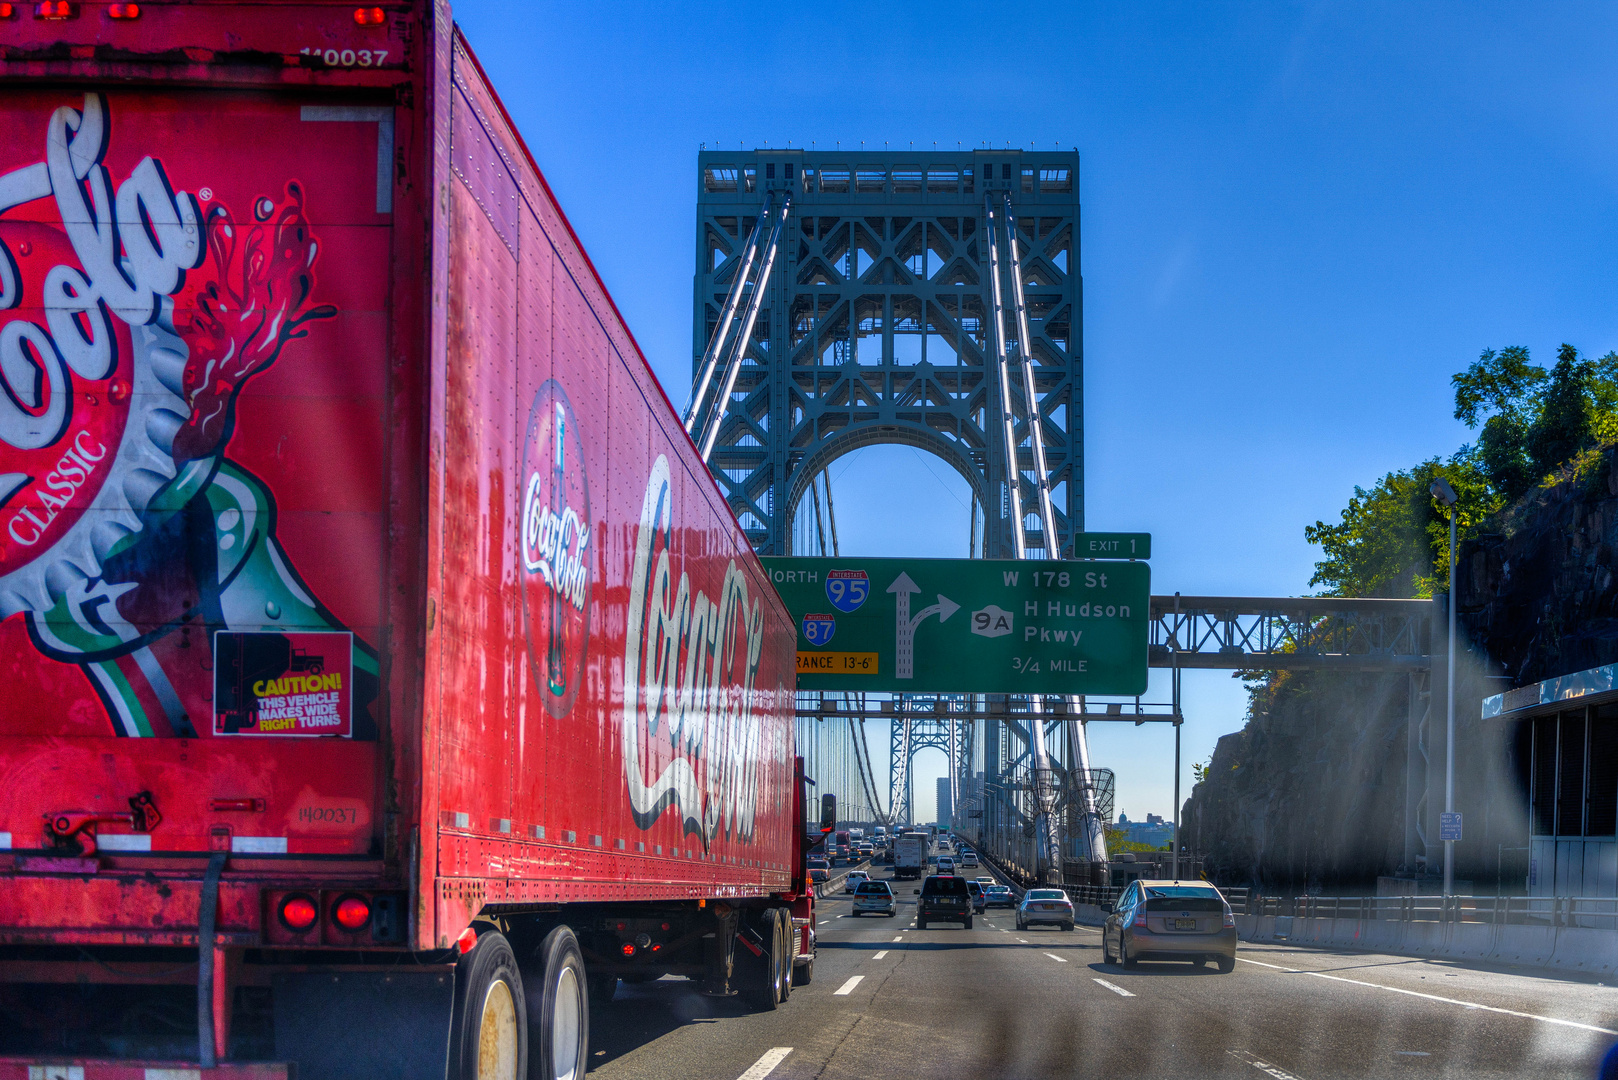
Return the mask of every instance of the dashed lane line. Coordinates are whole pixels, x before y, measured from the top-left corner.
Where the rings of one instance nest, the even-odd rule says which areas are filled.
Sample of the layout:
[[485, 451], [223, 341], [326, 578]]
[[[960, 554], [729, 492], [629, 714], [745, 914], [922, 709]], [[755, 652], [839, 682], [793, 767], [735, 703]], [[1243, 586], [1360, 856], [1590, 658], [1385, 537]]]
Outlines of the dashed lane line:
[[848, 979], [840, 988], [835, 991], [833, 996], [846, 996], [850, 994], [865, 977], [862, 975], [855, 975]]
[[894, 943], [895, 942], [901, 942], [904, 940], [902, 936], [896, 936], [892, 939]]
[[1137, 995], [1117, 985], [1101, 978], [1094, 978], [1093, 981], [1107, 989], [1123, 997], [1133, 997]]
[[1552, 1017], [1466, 1001], [1329, 974], [1317, 971], [1293, 968], [1237, 957], [1239, 961], [1287, 973], [1304, 974], [1328, 980], [1346, 983], [1458, 1006], [1469, 1009], [1487, 1011], [1592, 1032], [1618, 1036], [1618, 1030]]
[[1228, 1050], [1228, 1054], [1270, 1076], [1276, 1080], [1301, 1080], [1298, 1077], [1274, 1065], [1260, 1059], [1248, 1051], [1240, 1050]]
[[871, 959], [875, 960], [879, 960], [883, 958], [888, 954], [888, 950], [880, 950], [872, 955]]
[[793, 1047], [776, 1047], [769, 1050], [738, 1078], [738, 1080], [765, 1080], [774, 1070], [792, 1051]]
[[1064, 963], [1068, 962], [1066, 959], [1051, 953], [1047, 952], [1043, 954], [1058, 962]]

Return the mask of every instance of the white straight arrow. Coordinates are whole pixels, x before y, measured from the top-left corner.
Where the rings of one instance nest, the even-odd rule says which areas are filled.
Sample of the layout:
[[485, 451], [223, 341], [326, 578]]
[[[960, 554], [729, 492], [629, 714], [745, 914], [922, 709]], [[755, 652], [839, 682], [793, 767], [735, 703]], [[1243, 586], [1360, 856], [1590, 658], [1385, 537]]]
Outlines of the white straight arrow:
[[937, 596], [938, 602], [922, 609], [912, 618], [910, 614], [910, 595], [922, 591], [904, 571], [885, 591], [896, 594], [896, 642], [895, 677], [901, 679], [914, 678], [914, 635], [919, 624], [929, 616], [938, 615], [941, 622], [945, 621], [961, 607], [941, 594]]

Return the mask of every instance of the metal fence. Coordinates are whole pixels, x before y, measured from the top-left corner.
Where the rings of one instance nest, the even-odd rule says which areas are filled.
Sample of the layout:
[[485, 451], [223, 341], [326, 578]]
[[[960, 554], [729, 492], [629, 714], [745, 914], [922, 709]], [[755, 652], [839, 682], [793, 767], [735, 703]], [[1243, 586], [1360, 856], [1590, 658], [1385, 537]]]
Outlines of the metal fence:
[[1239, 907], [1234, 894], [1246, 890], [1226, 890], [1233, 909], [1242, 914], [1282, 917], [1505, 925], [1568, 926], [1618, 930], [1618, 898], [1494, 896], [1262, 896], [1244, 896]]
[[[1112, 886], [1108, 887], [1069, 885], [1064, 888], [1070, 900], [1075, 904], [1088, 904], [1110, 911], [1119, 896], [1128, 886]], [[1247, 913], [1250, 889], [1245, 888], [1217, 888], [1236, 913]]]

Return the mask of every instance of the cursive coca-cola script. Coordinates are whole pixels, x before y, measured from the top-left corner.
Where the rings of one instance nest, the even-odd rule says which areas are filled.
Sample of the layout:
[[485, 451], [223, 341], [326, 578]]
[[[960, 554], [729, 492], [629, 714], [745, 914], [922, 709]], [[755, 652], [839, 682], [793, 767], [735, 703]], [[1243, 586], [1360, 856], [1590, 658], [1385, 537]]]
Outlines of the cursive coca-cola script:
[[[64, 231], [81, 266], [57, 265], [46, 275], [41, 303], [46, 326], [15, 318], [0, 330], [0, 440], [20, 450], [35, 450], [55, 444], [64, 434], [71, 414], [72, 374], [91, 381], [106, 379], [118, 363], [111, 316], [137, 327], [158, 320], [164, 299], [182, 288], [186, 271], [199, 265], [204, 253], [198, 204], [190, 194], [173, 191], [160, 162], [146, 156], [115, 191], [103, 160], [109, 143], [110, 121], [103, 96], [86, 93], [82, 110], [58, 107], [48, 121], [45, 160], [0, 176], [0, 212], [36, 199], [54, 196]], [[13, 254], [0, 240], [0, 311], [17, 307], [22, 300], [22, 283]]]
[[[755, 684], [763, 648], [764, 618], [758, 598], [749, 598], [746, 576], [733, 559], [727, 566], [717, 600], [692, 589], [687, 573], [674, 580], [670, 552], [672, 499], [669, 462], [661, 454], [655, 461], [646, 487], [635, 545], [626, 633], [622, 749], [632, 811], [639, 827], [646, 829], [669, 807], [681, 814], [683, 832], [699, 834], [706, 845], [719, 835], [745, 840], [753, 835], [763, 751]], [[673, 753], [656, 754], [651, 743], [661, 734]]]
[[525, 569], [532, 573], [537, 573], [554, 592], [563, 597], [577, 610], [582, 610], [588, 598], [589, 570], [584, 554], [590, 538], [588, 529], [571, 506], [566, 507], [558, 515], [546, 501], [543, 479], [536, 471], [530, 476], [525, 495], [523, 514], [522, 550]]

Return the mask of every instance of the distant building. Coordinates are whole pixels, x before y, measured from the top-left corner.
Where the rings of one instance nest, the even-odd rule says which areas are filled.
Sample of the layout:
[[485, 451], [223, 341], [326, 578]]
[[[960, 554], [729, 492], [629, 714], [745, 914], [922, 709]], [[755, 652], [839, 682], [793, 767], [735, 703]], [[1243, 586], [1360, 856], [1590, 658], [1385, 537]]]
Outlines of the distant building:
[[1144, 823], [1129, 821], [1126, 814], [1121, 813], [1118, 818], [1117, 827], [1125, 831], [1125, 837], [1129, 842], [1143, 844], [1152, 847], [1165, 847], [1173, 844], [1174, 826], [1160, 815], [1148, 814]]
[[949, 777], [941, 777], [937, 779], [936, 796], [936, 820], [941, 828], [951, 828], [953, 809]]

